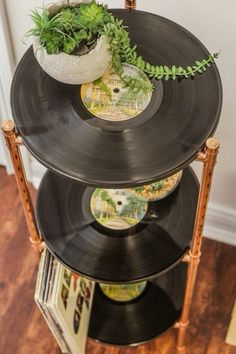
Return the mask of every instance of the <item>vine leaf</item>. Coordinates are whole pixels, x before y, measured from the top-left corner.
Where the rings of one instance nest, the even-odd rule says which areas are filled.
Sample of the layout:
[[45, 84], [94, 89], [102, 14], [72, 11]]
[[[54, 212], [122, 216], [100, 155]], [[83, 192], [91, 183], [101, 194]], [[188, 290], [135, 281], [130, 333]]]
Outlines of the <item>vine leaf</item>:
[[[35, 27], [27, 32], [26, 36], [35, 36], [39, 37], [41, 45], [46, 48], [48, 54], [57, 54], [63, 51], [71, 55], [75, 49], [85, 42], [89, 46], [94, 44], [99, 36], [105, 35], [109, 44], [109, 48], [112, 58], [112, 63], [115, 70], [120, 76], [124, 83], [126, 85], [135, 92], [153, 90], [153, 84], [142, 78], [135, 78], [124, 75], [124, 64], [127, 63], [136, 66], [142, 73], [147, 75], [150, 79], [154, 78], [158, 80], [173, 80], [193, 77], [197, 74], [201, 74], [207, 70], [214, 62], [218, 57], [220, 53], [215, 53], [207, 58], [200, 60], [196, 60], [193, 64], [184, 68], [175, 64], [170, 67], [164, 64], [156, 66], [152, 63], [146, 62], [142, 56], [138, 54], [136, 45], [132, 45], [127, 26], [124, 25], [123, 20], [117, 19], [108, 11], [107, 6], [98, 4], [93, 0], [88, 4], [82, 4], [61, 9], [57, 15], [50, 16], [47, 8], [43, 6], [42, 13], [37, 10], [32, 11], [31, 18]], [[103, 86], [103, 89], [109, 94], [107, 88]]]

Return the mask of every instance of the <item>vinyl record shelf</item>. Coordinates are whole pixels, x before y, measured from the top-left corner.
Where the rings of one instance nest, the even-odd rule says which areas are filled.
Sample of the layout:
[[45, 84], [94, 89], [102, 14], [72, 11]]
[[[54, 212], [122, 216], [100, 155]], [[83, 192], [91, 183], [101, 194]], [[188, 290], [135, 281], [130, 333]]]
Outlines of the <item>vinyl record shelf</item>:
[[[39, 67], [34, 58], [32, 49], [29, 49], [18, 66], [12, 85], [12, 106], [14, 121], [8, 120], [3, 123], [2, 129], [10, 154], [30, 236], [30, 241], [36, 253], [41, 253], [45, 246], [61, 262], [73, 271], [97, 282], [112, 284], [127, 284], [148, 280], [148, 285], [140, 297], [129, 303], [120, 303], [107, 299], [97, 283], [88, 336], [97, 341], [108, 345], [127, 346], [139, 345], [156, 338], [173, 326], [178, 331], [177, 350], [182, 353], [186, 350], [185, 341], [197, 270], [201, 254], [202, 234], [215, 164], [220, 144], [213, 135], [218, 123], [222, 100], [221, 85], [217, 68], [211, 68], [206, 76], [196, 79], [196, 88], [193, 80], [173, 85], [164, 83], [159, 92], [164, 93], [162, 102], [156, 108], [154, 99], [148, 112], [144, 128], [140, 119], [116, 126], [116, 134], [112, 135], [112, 124], [108, 124], [108, 134], [104, 133], [105, 123], [98, 122], [92, 117], [83, 119], [82, 105], [76, 108], [74, 101], [78, 95], [77, 88], [69, 88], [49, 78]], [[119, 189], [147, 184], [166, 178], [180, 170], [184, 170], [180, 184], [172, 194], [163, 200], [149, 204], [144, 227], [142, 223], [126, 231], [105, 231], [92, 218], [88, 205], [94, 188], [115, 188]], [[208, 53], [201, 43], [184, 29], [170, 21], [154, 15], [135, 10], [136, 0], [125, 0], [125, 10], [114, 10], [130, 27], [131, 36], [137, 42], [141, 34], [148, 35], [140, 27], [145, 26], [145, 21], [152, 23], [153, 35], [157, 33], [168, 35], [174, 25], [176, 37], [185, 38], [189, 46], [183, 50], [194, 55]], [[36, 211], [33, 206], [26, 178], [20, 150], [20, 145], [25, 145], [32, 154], [48, 168], [38, 191]], [[96, 169], [94, 152], [81, 135], [75, 145], [76, 136], [86, 129], [89, 144], [94, 136], [95, 147], [104, 152], [104, 157], [100, 158]], [[125, 141], [122, 152], [129, 156], [121, 163], [119, 154], [106, 148], [109, 144], [118, 145]], [[194, 160], [202, 163], [202, 174], [200, 185], [189, 164]], [[162, 130], [171, 123], [171, 119], [177, 121], [167, 138]], [[48, 97], [49, 106], [47, 111], [41, 88]], [[78, 116], [76, 121], [69, 106], [71, 102]], [[186, 98], [186, 104], [180, 105], [181, 96]], [[179, 116], [186, 120], [182, 125], [178, 122]], [[29, 78], [36, 85], [30, 89]], [[59, 112], [63, 112], [63, 119], [58, 118]], [[168, 97], [172, 97], [173, 102], [168, 102]], [[169, 139], [169, 150], [165, 143]], [[144, 52], [146, 47], [139, 44]], [[165, 117], [165, 125], [160, 124]], [[102, 132], [97, 136], [100, 127]], [[109, 154], [114, 153], [112, 160]], [[154, 55], [152, 51], [146, 55]], [[192, 103], [191, 110], [187, 106]], [[155, 139], [156, 133], [161, 135]], [[124, 137], [124, 131], [129, 133]]]

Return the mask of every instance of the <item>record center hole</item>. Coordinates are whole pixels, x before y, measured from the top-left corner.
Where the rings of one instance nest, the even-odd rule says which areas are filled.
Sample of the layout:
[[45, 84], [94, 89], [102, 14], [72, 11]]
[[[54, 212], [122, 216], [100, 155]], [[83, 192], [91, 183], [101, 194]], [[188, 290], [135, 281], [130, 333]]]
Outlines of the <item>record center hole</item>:
[[114, 87], [113, 92], [118, 94], [120, 91], [120, 89], [119, 88], [115, 88]]
[[120, 200], [119, 202], [118, 200], [117, 205], [121, 206], [123, 204]]

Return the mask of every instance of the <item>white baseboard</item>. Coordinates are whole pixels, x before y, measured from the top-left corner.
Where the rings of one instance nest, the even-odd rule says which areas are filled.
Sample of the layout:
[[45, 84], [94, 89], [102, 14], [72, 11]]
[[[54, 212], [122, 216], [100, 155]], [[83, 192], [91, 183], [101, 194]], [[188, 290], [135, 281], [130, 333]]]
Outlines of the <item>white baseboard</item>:
[[209, 203], [209, 204], [204, 232], [205, 237], [221, 242], [236, 246], [236, 210], [220, 205]]

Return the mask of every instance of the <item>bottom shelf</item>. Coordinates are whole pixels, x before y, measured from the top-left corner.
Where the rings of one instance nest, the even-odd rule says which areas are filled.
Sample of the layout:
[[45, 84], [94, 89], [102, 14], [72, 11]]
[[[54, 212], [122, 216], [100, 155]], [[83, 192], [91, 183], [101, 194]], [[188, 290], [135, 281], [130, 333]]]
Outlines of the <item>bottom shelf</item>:
[[116, 302], [111, 300], [103, 294], [98, 284], [96, 287], [90, 322], [89, 333], [89, 337], [95, 340], [106, 344], [122, 346], [133, 346], [142, 344], [159, 336], [172, 327], [179, 317], [182, 305], [187, 269], [187, 264], [182, 263], [162, 276], [149, 282], [145, 290], [139, 298], [127, 303]]

